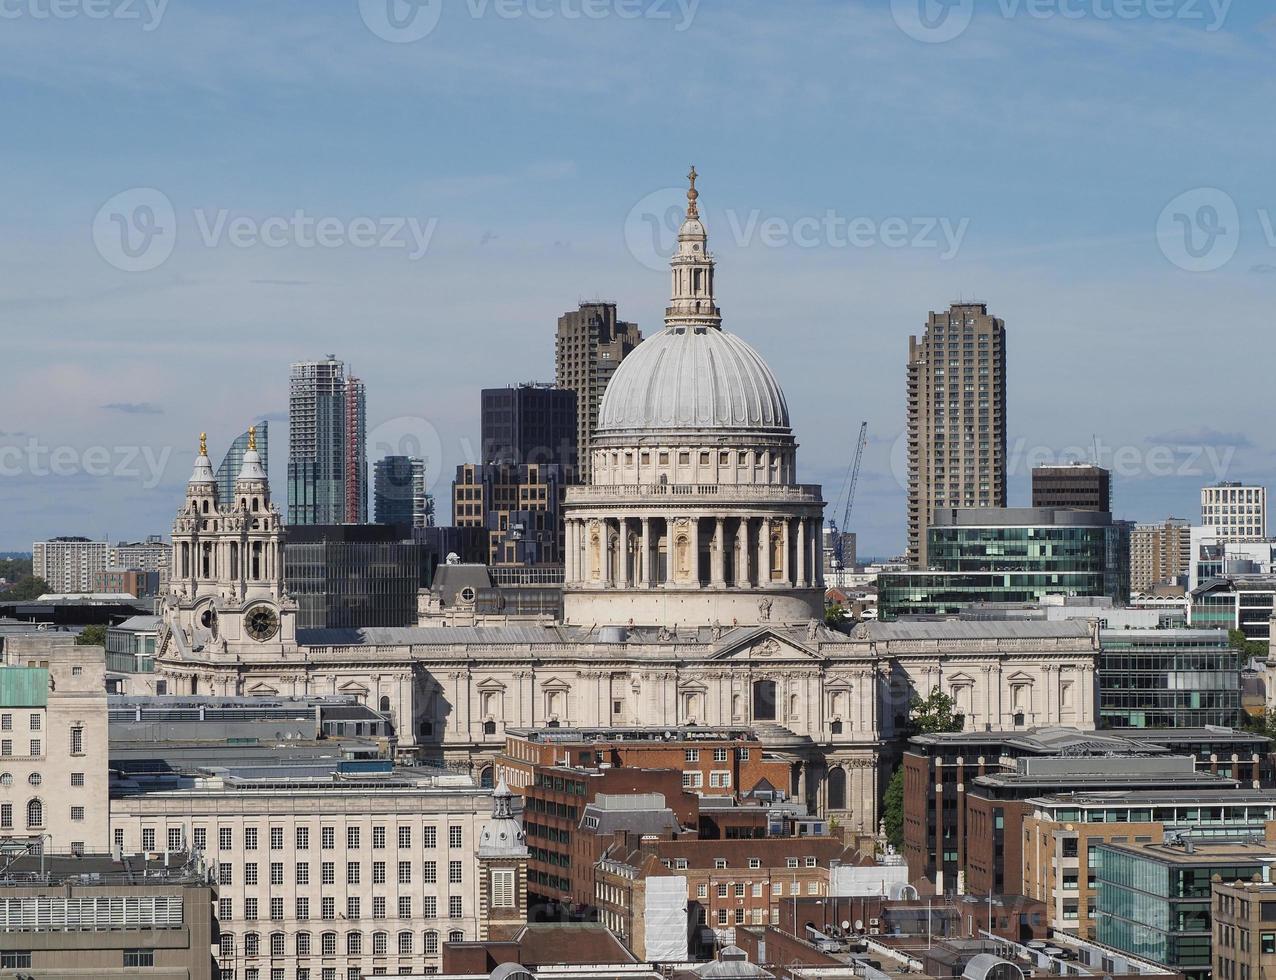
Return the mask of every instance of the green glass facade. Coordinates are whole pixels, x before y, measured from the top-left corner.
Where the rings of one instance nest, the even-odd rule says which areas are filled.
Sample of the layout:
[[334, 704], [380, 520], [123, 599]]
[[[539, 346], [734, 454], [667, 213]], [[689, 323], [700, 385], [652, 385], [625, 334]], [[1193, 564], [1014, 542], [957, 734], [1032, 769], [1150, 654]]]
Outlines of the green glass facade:
[[1087, 525], [936, 526], [928, 529], [929, 570], [882, 574], [878, 580], [879, 618], [889, 621], [904, 615], [943, 615], [956, 613], [970, 604], [986, 602], [1036, 603], [1048, 595], [1108, 596], [1121, 605], [1130, 599], [1129, 524], [1099, 524]]
[[1099, 668], [1100, 727], [1112, 728], [1200, 728], [1210, 725], [1235, 727], [1240, 721], [1240, 662], [1238, 652], [1230, 647], [1226, 632], [1215, 630], [1104, 630], [1101, 634], [1102, 651]]
[[1221, 578], [1205, 583], [1191, 594], [1191, 626], [1201, 629], [1241, 630], [1249, 640], [1268, 643], [1271, 617], [1276, 613], [1276, 579], [1237, 579]]
[[1175, 862], [1167, 857], [1104, 845], [1094, 849], [1097, 878], [1097, 941], [1133, 955], [1170, 966], [1192, 980], [1203, 980], [1210, 975], [1211, 933], [1210, 900], [1212, 875], [1219, 874], [1225, 880], [1247, 880], [1262, 868], [1258, 858], [1219, 856], [1217, 863], [1206, 861]]

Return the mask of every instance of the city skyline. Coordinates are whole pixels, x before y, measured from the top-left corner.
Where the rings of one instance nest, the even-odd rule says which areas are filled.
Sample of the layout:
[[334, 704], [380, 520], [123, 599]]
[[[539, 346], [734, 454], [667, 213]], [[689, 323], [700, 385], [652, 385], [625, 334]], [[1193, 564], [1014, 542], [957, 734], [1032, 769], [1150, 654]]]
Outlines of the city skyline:
[[[46, 175], [15, 159], [6, 227], [13, 271], [2, 298], [15, 333], [0, 414], [25, 420], [24, 405], [41, 405], [40, 422], [0, 426], [8, 507], [0, 523], [0, 548], [26, 550], [31, 539], [107, 527], [122, 538], [162, 529], [195, 453], [190, 433], [208, 429], [223, 450], [248, 418], [284, 419], [287, 364], [333, 351], [356, 361], [369, 390], [369, 457], [379, 458], [374, 433], [437, 439], [434, 491], [478, 443], [478, 417], [466, 395], [486, 386], [553, 378], [553, 323], [579, 299], [607, 298], [646, 332], [659, 327], [667, 288], [648, 250], [668, 194], [693, 160], [715, 188], [705, 216], [724, 266], [725, 316], [788, 380], [804, 478], [837, 497], [861, 417], [871, 426], [854, 521], [864, 555], [901, 553], [905, 544], [905, 492], [898, 459], [905, 414], [899, 365], [929, 311], [963, 298], [984, 301], [1013, 328], [1008, 338], [1010, 503], [1026, 502], [1032, 463], [1090, 457], [1096, 435], [1113, 474], [1116, 516], [1143, 521], [1190, 513], [1202, 487], [1222, 479], [1271, 485], [1276, 468], [1272, 438], [1244, 420], [1263, 417], [1263, 358], [1230, 358], [1204, 325], [1227, 323], [1230, 349], [1266, 350], [1263, 319], [1274, 254], [1263, 232], [1271, 140], [1248, 124], [1271, 86], [1260, 69], [1273, 41], [1252, 10], [1233, 9], [1219, 31], [1195, 23], [982, 17], [945, 45], [915, 41], [875, 5], [848, 3], [780, 11], [747, 2], [724, 9], [702, 5], [685, 31], [663, 21], [475, 20], [450, 14], [420, 46], [382, 42], [352, 16], [316, 14], [313, 45], [296, 45], [290, 10], [263, 12], [257, 43], [231, 56], [231, 22], [203, 7], [171, 8], [154, 32], [121, 23], [12, 21], [2, 43], [15, 94], [0, 115], [20, 135], [55, 108], [104, 151], [103, 166], [86, 182], [60, 180], [74, 154], [53, 161]], [[203, 246], [199, 224], [228, 216], [289, 216], [311, 215], [438, 218], [428, 254], [414, 262], [412, 249]], [[491, 49], [505, 65], [450, 110], [499, 108], [482, 140], [421, 155], [384, 93], [445, 83], [454, 61]], [[93, 248], [92, 220], [114, 196], [140, 186], [158, 188], [180, 213], [175, 252], [154, 270], [123, 272]], [[140, 111], [147, 86], [92, 54], [101, 30], [143, 64], [171, 69], [173, 97], [107, 132], [83, 103], [31, 67], [54, 42], [84, 53], [74, 71]], [[299, 183], [287, 157], [264, 151], [285, 111], [296, 152], [322, 145], [334, 90], [313, 80], [319, 51], [339, 41], [351, 50], [337, 112], [372, 105], [356, 141], [375, 157], [370, 186], [351, 187], [352, 148], [321, 162]], [[1194, 273], [1174, 264], [1157, 236], [1160, 216], [1196, 213], [1178, 196], [1198, 188], [1221, 188], [1241, 212], [1241, 248], [1222, 268]], [[695, 139], [616, 157], [595, 145], [553, 149], [582, 120], [609, 133], [627, 115], [653, 134], [691, 51], [711, 73], [685, 68], [715, 111]], [[854, 217], [935, 221], [934, 248], [838, 246]], [[590, 85], [573, 91], [547, 79], [501, 103], [493, 91], [510, 72], [565, 50], [585, 59]], [[207, 141], [261, 161], [252, 179], [189, 161]], [[281, 88], [242, 126], [220, 103], [277, 75]], [[640, 87], [598, 54], [608, 41], [630, 44], [653, 68]], [[755, 30], [812, 44], [800, 66], [748, 46]], [[1226, 376], [1229, 401], [1212, 411], [1190, 397], [1203, 366]], [[948, 104], [916, 106], [906, 96], [959, 71], [965, 81]], [[989, 167], [938, 168], [927, 149], [945, 139], [965, 161], [978, 140]], [[206, 126], [203, 136], [179, 128], [172, 148], [153, 147], [153, 132], [194, 110]], [[226, 54], [224, 82], [184, 56], [198, 40]], [[791, 158], [817, 112], [833, 113], [818, 153]], [[151, 369], [142, 355], [201, 365], [202, 383]], [[1115, 114], [1108, 140], [1078, 139], [1100, 102]], [[531, 127], [551, 135], [514, 154], [492, 152]], [[1030, 65], [1017, 96], [1000, 91], [1004, 65]], [[571, 120], [533, 101], [548, 88], [571, 100]], [[42, 477], [57, 449], [71, 453], [66, 476]], [[1157, 151], [1166, 132], [1196, 134], [1170, 155]], [[1205, 97], [1191, 81], [1207, 71], [1216, 87]], [[956, 255], [942, 258], [968, 218]]]

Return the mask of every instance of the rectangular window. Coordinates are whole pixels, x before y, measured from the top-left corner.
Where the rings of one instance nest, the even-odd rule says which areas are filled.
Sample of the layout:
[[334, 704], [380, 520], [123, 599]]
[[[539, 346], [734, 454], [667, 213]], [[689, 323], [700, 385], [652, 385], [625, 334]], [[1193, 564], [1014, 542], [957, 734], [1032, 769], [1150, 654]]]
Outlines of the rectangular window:
[[297, 898], [295, 903], [296, 917], [297, 921], [308, 921], [310, 917], [309, 898]]
[[386, 863], [383, 861], [374, 861], [372, 867], [372, 882], [374, 885], [386, 883]]
[[310, 881], [309, 870], [309, 862], [300, 862], [296, 865], [295, 872], [295, 880], [297, 885], [309, 885]]
[[349, 827], [347, 830], [347, 849], [352, 849], [356, 850], [360, 848], [360, 827]]
[[297, 850], [309, 850], [309, 828], [305, 827], [297, 827], [295, 833], [295, 845]]
[[284, 899], [281, 897], [272, 897], [270, 900], [270, 917], [272, 921], [280, 921], [284, 919]]
[[374, 826], [373, 829], [372, 845], [373, 849], [384, 849], [386, 846], [386, 828], [383, 826]]
[[281, 827], [272, 827], [270, 830], [270, 850], [282, 850], [284, 847], [284, 829]]
[[411, 906], [411, 897], [407, 896], [401, 896], [398, 900], [398, 918], [407, 919], [412, 917]]
[[422, 847], [426, 849], [432, 849], [437, 847], [437, 828], [432, 826], [423, 827], [423, 838]]
[[458, 861], [451, 861], [449, 864], [449, 884], [460, 884], [462, 881], [462, 862]]
[[32, 731], [40, 731], [42, 726], [41, 716], [38, 714], [32, 714], [29, 718], [29, 729]]
[[427, 919], [432, 919], [437, 918], [437, 897], [430, 895], [426, 895], [423, 900], [423, 917]]
[[146, 828], [142, 830], [141, 838], [142, 842], [142, 850], [145, 852], [154, 852], [156, 848], [155, 846], [156, 832], [153, 828]]
[[321, 865], [321, 885], [331, 885], [335, 884], [335, 863], [331, 862], [323, 862]]
[[252, 827], [244, 828], [244, 850], [256, 850], [258, 845], [258, 836], [257, 829]]
[[272, 862], [270, 866], [270, 882], [272, 886], [283, 885], [284, 881], [284, 866], [282, 862]]
[[463, 827], [454, 825], [449, 827], [449, 847], [454, 849], [463, 847]]
[[401, 849], [407, 849], [411, 847], [412, 833], [411, 827], [398, 827], [398, 847]]
[[[182, 850], [183, 840], [183, 832], [181, 828], [169, 828], [167, 834], [168, 852], [176, 852]], [[79, 820], [83, 819], [84, 807], [72, 807], [72, 819], [76, 821], [75, 811], [79, 811]]]
[[462, 918], [463, 912], [462, 897], [453, 895], [449, 897], [449, 916], [452, 918]]
[[496, 908], [514, 908], [516, 903], [515, 898], [515, 873], [513, 869], [492, 869], [491, 874], [491, 884], [492, 906]]
[[427, 884], [437, 884], [437, 863], [433, 861], [428, 861], [424, 863], [424, 882]]
[[245, 884], [249, 886], [254, 886], [258, 883], [257, 868], [257, 863], [247, 863], [244, 868], [245, 872]]
[[73, 726], [70, 730], [70, 751], [73, 756], [79, 756], [84, 754], [83, 741], [83, 727], [79, 726]]
[[412, 877], [412, 863], [409, 861], [400, 861], [398, 864], [398, 880], [399, 884], [410, 884]]
[[30, 756], [35, 757], [39, 757], [42, 753], [42, 743], [40, 739], [30, 739]]
[[321, 848], [327, 850], [335, 849], [335, 828], [331, 827], [323, 827], [321, 830]]
[[360, 884], [360, 879], [361, 865], [356, 862], [347, 862], [347, 885], [356, 885]]
[[126, 949], [123, 954], [123, 966], [126, 968], [135, 967], [154, 967], [155, 963], [155, 957], [154, 950], [148, 949]]

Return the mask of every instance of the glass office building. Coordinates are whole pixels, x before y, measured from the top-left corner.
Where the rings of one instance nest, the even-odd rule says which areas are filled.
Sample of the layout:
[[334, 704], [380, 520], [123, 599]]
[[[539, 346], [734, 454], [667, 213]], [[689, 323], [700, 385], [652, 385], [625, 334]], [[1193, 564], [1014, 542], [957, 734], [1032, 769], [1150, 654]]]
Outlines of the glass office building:
[[1220, 630], [1102, 630], [1102, 650], [1098, 675], [1101, 726], [1109, 728], [1203, 728], [1207, 726], [1235, 727], [1240, 719], [1240, 664], [1238, 652], [1231, 648], [1226, 632]]
[[1271, 845], [1259, 843], [1190, 843], [1182, 844], [1104, 844], [1092, 849], [1092, 873], [1096, 874], [1098, 894], [1097, 940], [1129, 954], [1169, 966], [1191, 980], [1205, 980], [1211, 973], [1211, 877], [1218, 873], [1225, 881], [1248, 880], [1276, 855]]
[[978, 602], [1034, 603], [1049, 595], [1107, 596], [1120, 605], [1129, 600], [1129, 524], [1112, 521], [1110, 513], [1031, 508], [938, 509], [928, 532], [928, 570], [879, 575], [879, 617], [887, 621], [903, 615], [949, 615]]
[[1276, 576], [1225, 576], [1205, 582], [1191, 593], [1190, 623], [1196, 629], [1241, 630], [1249, 641], [1269, 642], [1270, 622], [1276, 611]]

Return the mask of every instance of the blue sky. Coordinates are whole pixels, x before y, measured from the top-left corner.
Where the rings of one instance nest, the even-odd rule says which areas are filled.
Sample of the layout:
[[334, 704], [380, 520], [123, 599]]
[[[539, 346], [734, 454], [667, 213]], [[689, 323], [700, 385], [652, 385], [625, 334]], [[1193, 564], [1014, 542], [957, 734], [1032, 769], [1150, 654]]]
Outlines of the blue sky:
[[[905, 542], [899, 459], [907, 337], [954, 299], [981, 299], [1008, 322], [1012, 502], [1026, 502], [1029, 461], [1099, 450], [1117, 470], [1116, 509], [1123, 518], [1197, 517], [1199, 487], [1220, 477], [1275, 482], [1276, 438], [1271, 432], [1272, 297], [1276, 287], [1276, 141], [1270, 131], [1276, 22], [1266, 4], [1173, 0], [924, 0], [937, 31], [962, 28], [951, 40], [917, 39], [919, 0], [682, 0], [401, 0], [218, 1], [4, 0], [0, 4], [0, 324], [0, 550], [59, 532], [131, 537], [169, 529], [201, 429], [217, 455], [253, 416], [272, 417], [276, 491], [282, 493], [288, 363], [336, 352], [367, 381], [371, 430], [387, 446], [415, 437], [429, 448], [444, 512], [450, 472], [477, 441], [479, 387], [552, 377], [554, 320], [581, 299], [612, 298], [648, 332], [658, 329], [668, 291], [655, 232], [692, 161], [698, 168], [727, 326], [762, 351], [787, 389], [805, 476], [836, 500], [861, 419], [872, 434], [854, 520], [866, 554], [897, 553]], [[433, 27], [415, 42], [388, 26], [387, 10], [411, 31]]]

